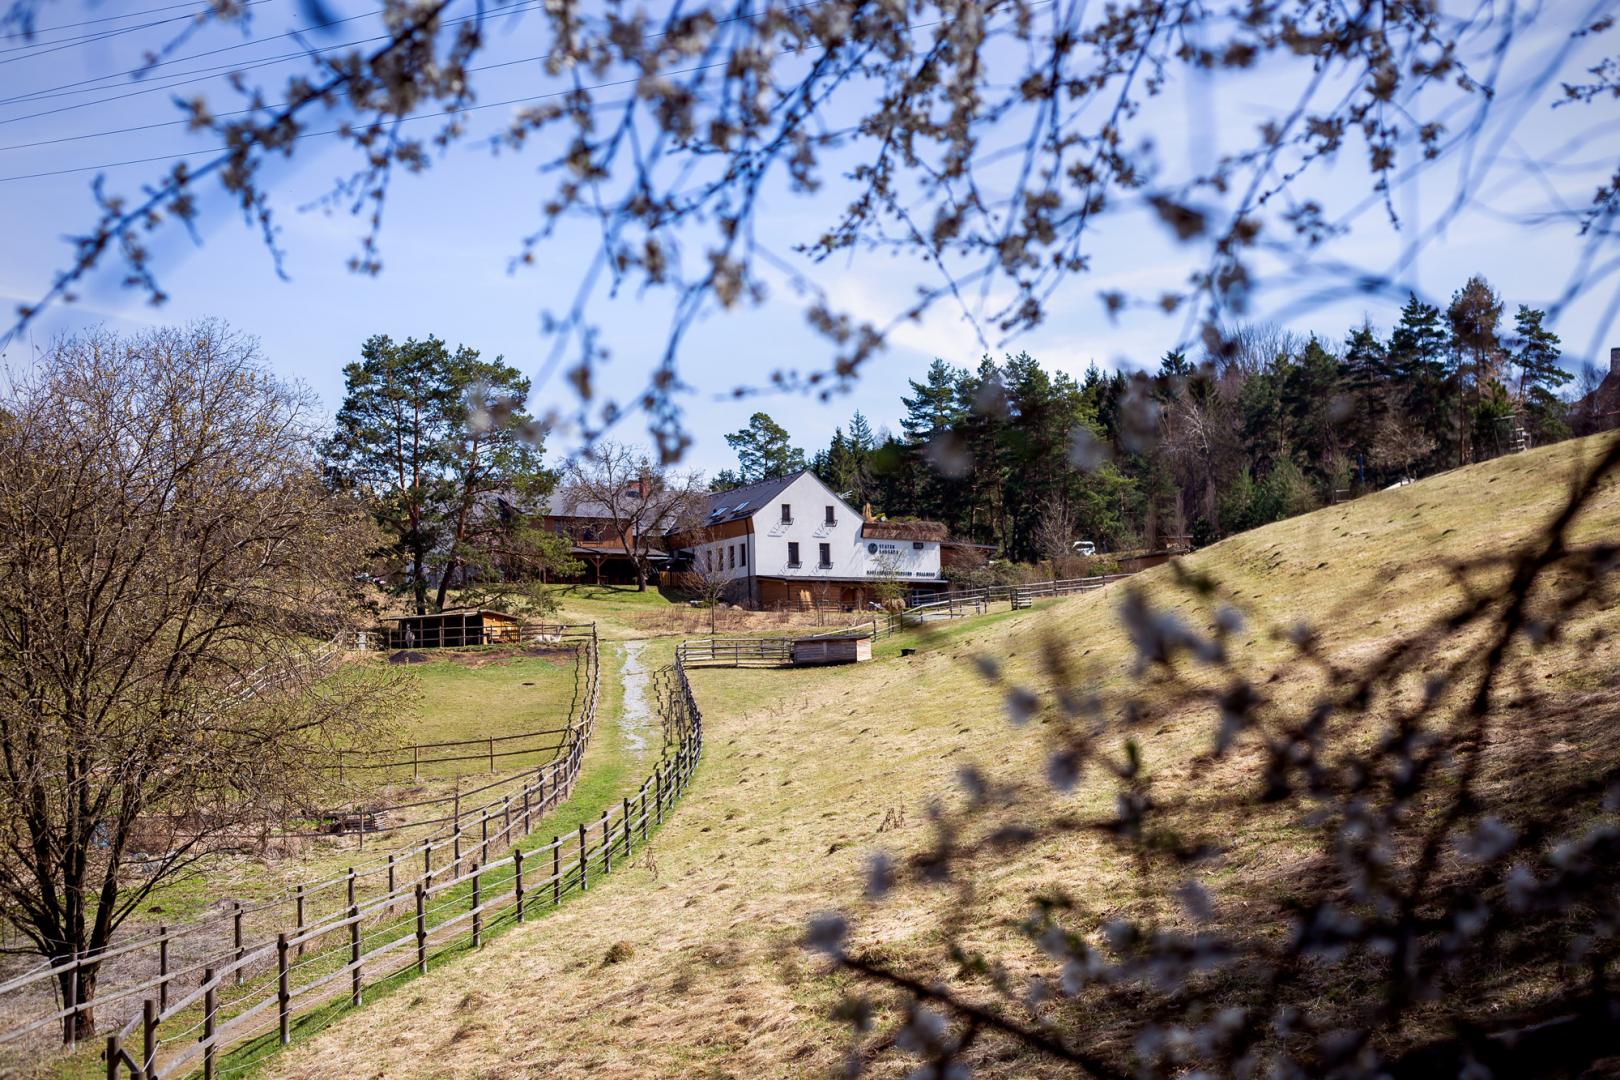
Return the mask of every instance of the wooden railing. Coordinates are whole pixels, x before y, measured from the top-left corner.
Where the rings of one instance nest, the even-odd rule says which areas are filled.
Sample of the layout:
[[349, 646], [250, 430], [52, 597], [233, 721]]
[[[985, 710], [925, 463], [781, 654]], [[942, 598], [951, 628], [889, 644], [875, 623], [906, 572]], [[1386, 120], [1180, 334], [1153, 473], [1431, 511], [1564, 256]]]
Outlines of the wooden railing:
[[[321, 935], [318, 928], [353, 908], [373, 913], [379, 901], [392, 907], [420, 865], [418, 880], [433, 881], [449, 872], [451, 879], [435, 886], [435, 891], [466, 879], [461, 869], [474, 861], [490, 869], [490, 852], [501, 853], [532, 831], [536, 822], [571, 796], [582, 768], [584, 752], [595, 726], [600, 690], [599, 642], [593, 625], [564, 627], [578, 652], [576, 700], [553, 760], [466, 791], [383, 807], [368, 807], [357, 816], [356, 847], [363, 852], [368, 835], [425, 829], [428, 833], [413, 845], [384, 852], [340, 875], [300, 884], [280, 896], [251, 904], [234, 902], [217, 917], [182, 926], [166, 927], [88, 954], [61, 959], [0, 983], [0, 1007], [26, 1014], [28, 997], [42, 997], [56, 1005], [0, 1031], [0, 1046], [60, 1028], [71, 1043], [76, 1015], [93, 1011], [104, 1023], [110, 1014], [116, 1021], [140, 1008], [122, 1028], [125, 1039], [142, 1022], [146, 997], [154, 992], [158, 1018], [177, 1014], [170, 999], [184, 983], [206, 971], [227, 972], [238, 986], [247, 983], [246, 974], [269, 954], [263, 927], [281, 925], [302, 959]], [[376, 815], [437, 806], [444, 812], [394, 825], [367, 826]], [[286, 838], [331, 835], [330, 830], [289, 829], [256, 837]], [[94, 976], [100, 989], [89, 1002], [77, 1001], [79, 979]], [[107, 974], [112, 960], [122, 969], [147, 969], [116, 983]], [[480, 760], [501, 760], [488, 739], [472, 741], [486, 749]], [[326, 817], [339, 818], [350, 811], [331, 810]]]
[[[586, 892], [603, 876], [630, 862], [690, 783], [703, 751], [702, 719], [681, 664], [659, 673], [660, 709], [665, 731], [665, 754], [636, 792], [604, 810], [599, 819], [529, 850], [518, 844], [506, 857], [425, 871], [362, 903], [356, 899], [327, 919], [247, 949], [224, 963], [206, 966], [191, 989], [165, 1006], [149, 982], [140, 1016], [106, 1039], [107, 1075], [149, 1078], [181, 1075], [200, 1068], [205, 1079], [213, 1076], [223, 1052], [253, 1041], [271, 1045], [288, 1043], [300, 1018], [325, 1008], [362, 1005], [367, 987], [430, 970], [434, 960], [481, 945], [490, 935], [572, 895]], [[513, 823], [512, 829], [530, 830], [532, 822]]]
[[374, 635], [379, 645], [391, 649], [461, 648], [494, 645], [547, 644], [560, 641], [570, 633], [584, 629], [581, 624], [524, 623], [520, 624], [494, 624], [476, 627], [456, 626], [435, 626], [419, 630], [415, 629], [388, 628]]
[[993, 603], [1007, 603], [1016, 608], [1025, 607], [1037, 599], [1094, 591], [1131, 576], [1127, 573], [1074, 579], [1065, 579], [1010, 585], [999, 585], [969, 590], [955, 591], [937, 599], [913, 604], [895, 616], [900, 622], [914, 625], [930, 616], [958, 617], [964, 615], [982, 613]]

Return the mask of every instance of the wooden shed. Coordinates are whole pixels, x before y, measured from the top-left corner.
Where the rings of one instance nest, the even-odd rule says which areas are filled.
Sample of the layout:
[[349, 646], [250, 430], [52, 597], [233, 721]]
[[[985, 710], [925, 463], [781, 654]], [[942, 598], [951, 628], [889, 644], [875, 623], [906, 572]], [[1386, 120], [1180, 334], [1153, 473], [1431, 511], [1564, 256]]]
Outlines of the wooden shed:
[[518, 617], [507, 613], [488, 609], [448, 609], [434, 614], [401, 616], [385, 620], [386, 641], [390, 649], [448, 648], [520, 642], [522, 623]]
[[872, 638], [866, 634], [847, 634], [843, 635], [814, 637], [793, 640], [791, 648], [791, 661], [794, 666], [803, 666], [854, 663], [872, 660]]

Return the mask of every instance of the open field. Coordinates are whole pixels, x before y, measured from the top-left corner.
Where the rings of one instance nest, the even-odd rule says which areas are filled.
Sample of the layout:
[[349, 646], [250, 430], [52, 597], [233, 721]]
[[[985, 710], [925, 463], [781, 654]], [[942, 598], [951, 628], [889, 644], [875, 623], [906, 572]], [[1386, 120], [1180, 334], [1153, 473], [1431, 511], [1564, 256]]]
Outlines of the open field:
[[[584, 687], [571, 649], [520, 655], [497, 648], [435, 655], [434, 661], [408, 667], [419, 691], [393, 736], [398, 742], [509, 734], [567, 722]], [[229, 939], [231, 907], [289, 895], [295, 884], [342, 876], [350, 866], [361, 865], [363, 896], [381, 887], [375, 869], [390, 849], [418, 842], [421, 833], [408, 832], [371, 837], [363, 850], [357, 836], [283, 842], [251, 855], [212, 858], [197, 874], [157, 893], [125, 933], [139, 935], [166, 923], [170, 927], [226, 916], [217, 929]], [[539, 821], [536, 831], [522, 846], [533, 847], [558, 832], [566, 834], [633, 789], [662, 750], [661, 732], [647, 696], [649, 669], [633, 656], [639, 646], [607, 645], [602, 652], [601, 694], [595, 735], [585, 750], [580, 779], [571, 797]], [[464, 790], [489, 783], [482, 760], [460, 764], [461, 779], [425, 777], [418, 783], [385, 784], [378, 797], [391, 800], [427, 797], [458, 784]], [[246, 937], [251, 943], [284, 928], [290, 909], [273, 905], [245, 920]], [[310, 923], [330, 917], [342, 898], [342, 887], [311, 896], [307, 912]], [[170, 956], [175, 970], [184, 969], [192, 952], [214, 939], [204, 936], [178, 940]], [[95, 1073], [98, 1067], [84, 1053], [59, 1063], [63, 1074]], [[107, 977], [111, 985], [148, 975], [143, 966], [156, 961], [139, 953], [131, 959], [139, 970]], [[522, 755], [510, 768], [523, 771], [555, 755]], [[477, 828], [467, 839], [469, 857], [477, 857]], [[500, 797], [498, 791], [467, 801], [476, 804]]]
[[[671, 599], [651, 586], [643, 593], [632, 586], [552, 585], [551, 590], [561, 606], [557, 617], [566, 622], [596, 622], [604, 639], [633, 639], [666, 636], [687, 637], [710, 634], [710, 612], [678, 599]], [[820, 629], [842, 626], [867, 616], [836, 611], [748, 611], [724, 605], [714, 612], [715, 633], [723, 635], [775, 633], [790, 629]]]
[[[415, 991], [408, 1023], [397, 1000], [363, 1011], [268, 1065], [270, 1076], [474, 1076], [539, 1070], [556, 1077], [732, 1076], [783, 1077], [835, 1072], [846, 1044], [829, 1011], [845, 984], [797, 947], [809, 915], [835, 906], [854, 916], [853, 947], [900, 962], [923, 979], [957, 969], [940, 950], [940, 917], [957, 901], [955, 893], [909, 888], [880, 906], [862, 899], [865, 860], [880, 847], [904, 857], [930, 844], [929, 803], [958, 799], [955, 776], [969, 762], [1004, 776], [1041, 768], [1042, 725], [1009, 729], [1000, 692], [974, 671], [974, 656], [996, 657], [1009, 677], [1041, 684], [1041, 641], [1060, 640], [1094, 687], [1125, 680], [1132, 647], [1114, 615], [1122, 586], [1100, 592], [880, 643], [878, 662], [854, 670], [703, 670], [692, 677], [711, 735], [696, 789], [653, 844], [651, 863], [611, 879], [597, 894], [456, 964]], [[1284, 658], [1287, 647], [1258, 628], [1308, 617], [1329, 656], [1353, 661], [1453, 602], [1446, 560], [1501, 550], [1532, 533], [1558, 506], [1570, 468], [1594, 447], [1588, 440], [1498, 460], [1238, 536], [1187, 559], [1249, 608], [1252, 630], [1234, 644], [1262, 670]], [[1209, 710], [1191, 710], [1137, 736], [1145, 766], [1178, 829], [1217, 840], [1225, 851], [1207, 882], [1219, 898], [1218, 916], [1239, 923], [1276, 915], [1311, 868], [1311, 829], [1289, 813], [1258, 814], [1228, 794], [1255, 781], [1250, 755], [1209, 768], [1213, 723]], [[1620, 651], [1610, 610], [1525, 662], [1550, 705], [1512, 718], [1487, 754], [1486, 790], [1508, 807], [1536, 799], [1544, 781], [1596, 776], [1620, 759]], [[1157, 899], [1101, 836], [1078, 831], [975, 866], [976, 918], [964, 937], [1032, 969], [1040, 958], [1008, 929], [1037, 893], [1067, 892], [1089, 928], [1114, 914], [1155, 910]], [[1035, 1076], [1059, 1073], [987, 1038], [977, 1048], [982, 1075]], [[1611, 481], [1574, 531], [1578, 541], [1620, 533], [1620, 492]], [[1106, 777], [1087, 777], [1056, 811], [1105, 816], [1117, 790]], [[1311, 671], [1279, 663], [1269, 688], [1279, 701], [1304, 700], [1315, 688]], [[1135, 579], [1195, 620], [1198, 612], [1163, 568]], [[1476, 990], [1508, 1005], [1534, 979], [1505, 969], [1499, 982]], [[1531, 748], [1550, 753], [1553, 771], [1524, 782]], [[879, 1076], [905, 1071], [892, 1056], [881, 1061]], [[1056, 1021], [1077, 1028], [1088, 1018], [1070, 1015]], [[921, 652], [900, 660], [903, 644]]]

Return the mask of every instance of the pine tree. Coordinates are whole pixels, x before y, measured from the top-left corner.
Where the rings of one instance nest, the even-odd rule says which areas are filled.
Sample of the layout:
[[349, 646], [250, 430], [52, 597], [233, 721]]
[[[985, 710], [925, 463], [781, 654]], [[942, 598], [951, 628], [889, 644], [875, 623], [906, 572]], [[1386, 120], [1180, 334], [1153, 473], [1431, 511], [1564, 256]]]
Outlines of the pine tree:
[[1392, 333], [1389, 348], [1389, 362], [1398, 386], [1398, 397], [1407, 420], [1433, 448], [1421, 465], [1430, 469], [1457, 460], [1460, 450], [1460, 434], [1457, 420], [1460, 398], [1457, 384], [1447, 364], [1449, 340], [1438, 307], [1420, 302], [1413, 293], [1402, 311], [1401, 320]]
[[914, 443], [924, 443], [953, 427], [963, 418], [964, 412], [960, 388], [968, 373], [936, 358], [929, 366], [923, 383], [907, 380], [913, 395], [901, 399], [907, 413], [900, 422], [906, 437]]
[[789, 476], [806, 469], [804, 451], [790, 445], [789, 433], [765, 412], [756, 412], [751, 418], [747, 427], [725, 436], [727, 443], [737, 453], [739, 461], [738, 475], [744, 485]]
[[1564, 437], [1569, 434], [1564, 405], [1554, 391], [1573, 380], [1573, 375], [1561, 366], [1561, 342], [1559, 337], [1544, 325], [1545, 311], [1520, 304], [1515, 317], [1515, 340], [1511, 360], [1518, 370], [1517, 397], [1525, 416], [1526, 426], [1538, 443]]

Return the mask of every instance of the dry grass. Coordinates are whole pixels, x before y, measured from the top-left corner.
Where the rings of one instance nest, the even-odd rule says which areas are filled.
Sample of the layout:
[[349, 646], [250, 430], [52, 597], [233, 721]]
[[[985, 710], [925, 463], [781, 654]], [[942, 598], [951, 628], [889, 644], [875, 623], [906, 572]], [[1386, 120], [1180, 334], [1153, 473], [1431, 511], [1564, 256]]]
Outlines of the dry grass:
[[[904, 660], [887, 641], [876, 664], [832, 671], [702, 671], [693, 675], [710, 736], [698, 783], [654, 844], [653, 859], [617, 873], [584, 903], [573, 904], [269, 1063], [280, 1077], [537, 1075], [591, 1078], [824, 1075], [839, 1066], [843, 1035], [827, 1013], [843, 988], [795, 945], [809, 914], [836, 906], [856, 916], [856, 946], [899, 958], [919, 972], [951, 972], [935, 945], [955, 896], [908, 889], [878, 908], [861, 899], [864, 860], [874, 849], [917, 852], [930, 840], [927, 807], [953, 795], [958, 767], [973, 762], [1004, 775], [1039, 765], [1040, 727], [1010, 735], [997, 693], [966, 662], [981, 651], [1001, 659], [1015, 677], [1035, 679], [1041, 637], [1060, 634], [1097, 684], [1126, 679], [1130, 648], [1113, 614], [1118, 587], [1008, 615], [954, 625]], [[1574, 463], [1594, 451], [1590, 441], [1562, 445], [1453, 473], [1230, 539], [1190, 559], [1262, 616], [1284, 625], [1308, 615], [1332, 655], [1351, 660], [1416, 627], [1448, 602], [1447, 560], [1499, 550], [1531, 534], [1557, 506]], [[1210, 764], [1211, 718], [1189, 712], [1143, 734], [1144, 755], [1181, 828], [1220, 839], [1227, 852], [1212, 878], [1222, 919], [1259, 925], [1316, 871], [1308, 829], [1286, 813], [1256, 813], [1238, 797], [1253, 780], [1242, 758]], [[1582, 777], [1620, 760], [1616, 634], [1596, 640], [1585, 631], [1616, 628], [1611, 612], [1534, 659], [1525, 672], [1554, 703], [1549, 709], [1506, 716], [1490, 749], [1491, 783], [1504, 803], [1532, 801], [1549, 777], [1524, 775], [1528, 753], [1551, 747], [1555, 770]], [[974, 923], [966, 936], [1022, 964], [1033, 959], [1006, 928], [1038, 891], [1062, 891], [1075, 898], [1087, 921], [1157, 904], [1142, 880], [1094, 833], [1070, 833], [976, 867]], [[1620, 532], [1620, 491], [1611, 483], [1580, 524], [1577, 540]], [[1037, 1077], [1058, 1072], [986, 1042], [980, 1074]], [[1103, 778], [1087, 778], [1063, 808], [1084, 815], [1105, 813], [1115, 789]], [[1284, 655], [1282, 645], [1256, 631], [1238, 643], [1261, 667]], [[1311, 690], [1308, 672], [1284, 667], [1269, 689], [1284, 700]], [[1170, 573], [1159, 569], [1140, 579], [1169, 598]], [[1503, 985], [1532, 982], [1537, 973], [1503, 971]], [[1108, 1027], [1092, 1018], [1091, 1038], [1107, 1041]]]

